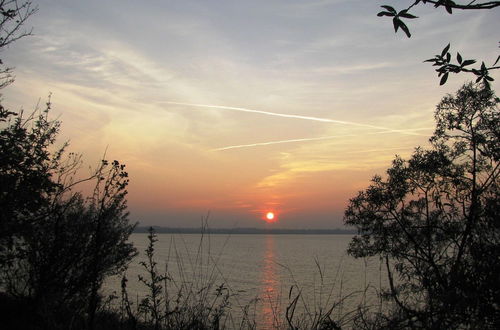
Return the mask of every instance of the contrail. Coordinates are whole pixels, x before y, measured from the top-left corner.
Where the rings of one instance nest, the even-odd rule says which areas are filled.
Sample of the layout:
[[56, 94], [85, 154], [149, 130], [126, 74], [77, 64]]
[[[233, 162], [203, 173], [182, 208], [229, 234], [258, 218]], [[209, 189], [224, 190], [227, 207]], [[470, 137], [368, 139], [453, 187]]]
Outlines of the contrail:
[[252, 147], [278, 144], [298, 142], [300, 142], [322, 140], [332, 139], [342, 137], [352, 137], [357, 135], [340, 135], [338, 136], [329, 136], [313, 138], [308, 138], [294, 139], [274, 141], [265, 142], [248, 144], [228, 146], [214, 149], [210, 150], [212, 151], [221, 151], [233, 149]]
[[[307, 138], [293, 139], [272, 141], [256, 143], [238, 145], [234, 145], [217, 148], [210, 150], [213, 151], [221, 151], [233, 149], [245, 148], [252, 147], [263, 146], [288, 143], [303, 142], [323, 140], [327, 140], [332, 139], [346, 137], [356, 137], [360, 134], [354, 135], [356, 134], [350, 134], [348, 135], [342, 135], [328, 136], [312, 138]], [[365, 135], [385, 134], [389, 133], [393, 133], [392, 129], [391, 130], [373, 133], [368, 133]], [[411, 131], [426, 130], [429, 128], [418, 128], [416, 129], [411, 129]]]
[[407, 147], [402, 146], [404, 147], [385, 148], [377, 149], [362, 150], [348, 151], [343, 153], [348, 154], [363, 153], [374, 152], [388, 151], [397, 150], [405, 150], [415, 148], [415, 146], [405, 146]]
[[412, 135], [417, 135], [424, 136], [424, 135], [412, 132], [412, 130], [400, 130], [360, 123], [345, 121], [310, 116], [306, 116], [289, 114], [278, 113], [259, 110], [236, 107], [225, 106], [217, 105], [195, 104], [191, 103], [175, 102], [166, 101], [162, 103], [195, 107], [199, 107], [221, 109], [243, 112], [254, 113], [278, 117], [306, 120], [312, 121], [341, 124], [369, 128], [374, 129], [385, 130], [391, 132], [395, 132], [403, 134]]

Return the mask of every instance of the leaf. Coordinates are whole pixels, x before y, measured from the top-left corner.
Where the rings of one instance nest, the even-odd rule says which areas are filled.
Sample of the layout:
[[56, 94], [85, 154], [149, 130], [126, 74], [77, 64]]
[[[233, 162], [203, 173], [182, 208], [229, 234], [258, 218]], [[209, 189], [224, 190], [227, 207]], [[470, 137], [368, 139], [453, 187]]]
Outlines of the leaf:
[[402, 17], [410, 19], [415, 19], [419, 17], [414, 15], [407, 13], [405, 14], [399, 15]]
[[476, 63], [476, 60], [466, 60], [460, 65], [463, 67]]
[[413, 19], [418, 18], [418, 17], [409, 13], [408, 14], [406, 9], [401, 11], [398, 14], [399, 17], [407, 18], [409, 19]]
[[401, 22], [398, 18], [397, 16], [393, 18], [393, 24], [395, 32], [397, 33], [398, 29], [399, 29], [400, 23]]
[[400, 22], [400, 26], [403, 31], [404, 31], [408, 38], [412, 37], [411, 36], [411, 34], [408, 28], [405, 23], [404, 24], [401, 20]]
[[448, 78], [449, 73], [447, 73], [449, 72], [445, 73], [442, 77], [440, 81], [440, 85], [444, 85], [446, 82]]
[[489, 81], [485, 80], [483, 80], [485, 87], [487, 90], [491, 90], [491, 87]]
[[460, 53], [457, 52], [457, 60], [460, 65], [462, 62], [462, 55], [461, 57]]
[[396, 10], [392, 7], [387, 5], [382, 5], [381, 7], [394, 14], [394, 15], [396, 14]]
[[449, 63], [450, 63], [451, 59], [451, 55], [452, 54], [448, 53], [446, 55], [446, 62]]
[[444, 57], [450, 48], [450, 42], [442, 51], [441, 56]]
[[380, 12], [376, 15], [379, 17], [385, 16], [389, 16], [390, 17], [395, 16], [394, 14], [384, 11]]

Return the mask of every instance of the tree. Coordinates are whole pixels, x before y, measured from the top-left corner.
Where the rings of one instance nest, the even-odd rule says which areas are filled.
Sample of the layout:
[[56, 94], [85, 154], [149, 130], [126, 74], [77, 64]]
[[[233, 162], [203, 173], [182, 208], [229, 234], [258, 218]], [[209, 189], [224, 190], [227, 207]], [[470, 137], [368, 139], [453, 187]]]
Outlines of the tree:
[[[66, 152], [68, 142], [56, 149], [55, 145], [61, 122], [49, 119], [50, 96], [45, 108], [36, 110], [25, 118], [22, 111], [17, 113], [0, 106], [0, 288], [11, 296], [21, 297], [30, 303], [44, 320], [44, 325], [36, 324], [45, 328], [69, 327], [66, 321], [73, 323], [77, 318], [81, 325], [86, 321], [89, 328], [93, 328], [96, 310], [99, 306], [99, 290], [106, 276], [121, 273], [137, 252], [128, 239], [135, 225], [129, 222], [126, 201], [128, 175], [123, 164], [102, 160], [95, 170], [85, 177], [78, 174], [83, 161], [80, 155]], [[30, 1], [0, 0], [0, 52], [15, 41], [31, 34], [31, 30], [23, 30], [24, 23], [37, 10]], [[0, 89], [13, 82], [12, 68], [4, 67], [0, 59]], [[94, 182], [94, 188], [87, 197], [76, 189], [84, 182]]]
[[345, 212], [345, 223], [356, 228], [358, 232], [350, 244], [348, 252], [355, 257], [378, 256], [384, 260], [387, 269], [389, 286], [385, 296], [394, 305], [393, 315], [384, 315], [386, 326], [439, 329], [464, 327], [477, 328], [494, 328], [500, 324], [500, 284], [497, 277], [500, 272], [500, 222], [498, 216], [500, 209], [499, 163], [500, 157], [500, 116], [498, 110], [499, 100], [492, 91], [476, 84], [465, 84], [455, 95], [445, 96], [437, 107], [435, 114], [436, 130], [430, 140], [431, 149], [417, 148], [409, 160], [396, 157], [384, 178], [375, 175], [370, 186], [351, 200]]
[[[30, 297], [42, 314], [52, 316], [62, 308], [69, 308], [77, 315], [83, 315], [86, 311], [91, 325], [100, 299], [98, 292], [106, 276], [120, 273], [137, 252], [128, 239], [135, 226], [129, 223], [126, 202], [128, 175], [123, 164], [103, 160], [89, 176], [78, 179], [78, 171], [82, 163], [81, 156], [71, 153], [65, 156], [66, 143], [60, 148], [52, 151], [60, 126], [60, 121], [49, 120], [50, 100], [44, 110], [37, 110], [24, 120], [22, 112], [18, 114], [2, 109], [1, 118], [5, 127], [0, 130], [0, 202], [1, 213], [0, 256], [0, 284], [11, 295]], [[76, 190], [80, 183], [95, 181], [93, 192], [87, 197]]]
[[[7, 47], [12, 43], [26, 36], [31, 35], [32, 31], [30, 30], [23, 30], [22, 28], [27, 19], [37, 11], [37, 7], [32, 5], [32, 1], [4, 0], [0, 0], [0, 51]], [[13, 82], [12, 69], [11, 67], [4, 67], [4, 62], [0, 59], [0, 89], [1, 89]]]
[[[407, 8], [398, 11], [391, 6], [385, 5], [381, 6], [384, 10], [378, 13], [377, 16], [382, 17], [390, 17], [396, 34], [400, 28], [409, 39], [411, 35], [409, 28], [403, 20], [406, 19], [417, 19], [418, 17], [409, 12], [418, 6], [427, 6], [432, 5], [435, 9], [444, 8], [448, 14], [452, 14], [454, 10], [475, 10], [489, 10], [500, 6], [500, 1], [464, 1], [440, 0], [410, 0]], [[450, 73], [458, 73], [463, 72], [475, 74], [476, 79], [476, 83], [482, 82], [486, 88], [490, 89], [490, 82], [495, 80], [490, 76], [491, 70], [496, 70], [500, 68], [497, 64], [500, 60], [500, 54], [492, 65], [486, 65], [484, 60], [478, 68], [469, 67], [477, 62], [473, 59], [464, 59], [461, 54], [457, 52], [455, 57], [450, 52], [450, 44], [448, 44], [441, 52], [430, 59], [424, 61], [433, 63], [440, 78], [440, 85], [445, 84], [448, 78]], [[452, 61], [456, 59], [455, 63]]]

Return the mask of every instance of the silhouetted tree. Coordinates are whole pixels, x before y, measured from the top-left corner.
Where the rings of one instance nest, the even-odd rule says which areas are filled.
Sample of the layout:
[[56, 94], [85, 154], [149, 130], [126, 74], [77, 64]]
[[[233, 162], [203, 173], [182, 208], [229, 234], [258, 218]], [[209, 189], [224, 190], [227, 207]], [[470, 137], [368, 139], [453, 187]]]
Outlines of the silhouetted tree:
[[[15, 238], [18, 234], [27, 229], [25, 223], [30, 216], [39, 210], [48, 206], [48, 196], [56, 191], [58, 185], [51, 178], [63, 151], [64, 147], [51, 155], [47, 147], [53, 143], [59, 128], [59, 123], [55, 122], [51, 123], [47, 121], [44, 113], [40, 113], [37, 119], [34, 113], [25, 120], [22, 115], [6, 110], [0, 104], [0, 124], [7, 125], [0, 130], [0, 207], [2, 211], [0, 215], [0, 267], [10, 262], [11, 255], [6, 250], [14, 250]], [[29, 128], [30, 123], [36, 124]]]
[[[105, 277], [121, 272], [135, 254], [135, 248], [127, 240], [135, 226], [129, 223], [126, 202], [128, 176], [123, 165], [116, 161], [109, 163], [105, 160], [87, 177], [76, 179], [82, 161], [79, 155], [70, 153], [65, 157], [66, 144], [52, 152], [61, 122], [48, 119], [50, 101], [44, 110], [36, 111], [25, 119], [22, 114], [5, 111], [1, 114], [5, 127], [0, 130], [0, 202], [1, 213], [0, 260], [0, 283], [9, 294], [31, 297], [39, 308], [45, 309], [45, 315], [64, 307], [82, 315], [86, 312], [91, 324], [99, 301], [98, 291]], [[95, 181], [94, 189], [88, 198], [75, 190], [81, 182]]]
[[387, 171], [387, 177], [375, 176], [370, 186], [351, 200], [345, 212], [345, 224], [356, 227], [358, 232], [350, 244], [348, 252], [355, 257], [380, 256], [384, 261], [387, 269], [389, 286], [386, 297], [394, 303], [394, 315], [386, 316], [389, 326], [437, 329], [462, 327], [483, 329], [499, 327], [500, 323], [500, 284], [497, 277], [500, 272], [500, 189], [499, 183], [500, 137], [500, 115], [498, 109], [499, 100], [491, 90], [470, 83], [462, 87], [454, 96], [448, 95], [440, 102], [435, 113], [436, 129], [431, 139], [431, 148], [427, 150], [419, 147], [407, 161], [398, 156]]
[[[121, 272], [137, 251], [127, 239], [135, 226], [129, 223], [126, 202], [128, 176], [123, 164], [103, 160], [94, 171], [85, 178], [78, 174], [82, 163], [81, 156], [73, 153], [66, 154], [67, 143], [56, 149], [55, 144], [61, 122], [49, 119], [50, 97], [45, 108], [36, 110], [25, 118], [23, 111], [19, 113], [10, 111], [0, 104], [0, 288], [11, 295], [30, 298], [38, 312], [46, 318], [45, 326], [53, 328], [63, 323], [49, 319], [57, 316], [68, 320], [66, 313], [59, 313], [63, 309], [73, 317], [78, 316], [82, 322], [86, 314], [89, 327], [93, 327], [94, 316], [99, 304], [99, 290], [105, 277]], [[31, 30], [22, 29], [25, 22], [37, 9], [30, 1], [0, 0], [0, 52], [18, 39], [31, 34]], [[0, 59], [0, 89], [13, 82], [12, 69], [4, 66]], [[76, 190], [80, 183], [94, 181], [94, 189], [87, 198]]]
[[[32, 30], [25, 30], [22, 28], [27, 19], [37, 11], [37, 7], [32, 5], [32, 1], [4, 0], [0, 0], [0, 51], [7, 47], [13, 42], [26, 36], [31, 35]], [[12, 69], [11, 67], [5, 67], [3, 62], [0, 58], [0, 89], [13, 82]]]
[[[418, 6], [432, 6], [437, 9], [441, 8], [445, 9], [447, 13], [451, 14], [457, 10], [486, 10], [493, 9], [500, 6], [500, 1], [470, 1], [434, 0], [410, 0], [407, 8], [398, 11], [391, 6], [385, 5], [381, 6], [384, 10], [376, 14], [380, 17], [391, 17], [396, 34], [400, 28], [410, 39], [411, 35], [409, 28], [403, 20], [406, 19], [417, 19], [418, 17], [409, 12]], [[437, 66], [436, 71], [440, 80], [440, 85], [445, 84], [450, 73], [456, 73], [465, 72], [474, 74], [476, 77], [476, 83], [482, 82], [488, 90], [490, 87], [490, 82], [494, 80], [490, 75], [491, 70], [500, 69], [497, 65], [500, 59], [500, 54], [492, 65], [486, 65], [484, 60], [478, 68], [469, 67], [477, 62], [473, 59], [464, 59], [461, 54], [457, 52], [456, 57], [450, 53], [450, 43], [440, 52], [432, 58], [425, 61], [433, 63], [433, 66]]]

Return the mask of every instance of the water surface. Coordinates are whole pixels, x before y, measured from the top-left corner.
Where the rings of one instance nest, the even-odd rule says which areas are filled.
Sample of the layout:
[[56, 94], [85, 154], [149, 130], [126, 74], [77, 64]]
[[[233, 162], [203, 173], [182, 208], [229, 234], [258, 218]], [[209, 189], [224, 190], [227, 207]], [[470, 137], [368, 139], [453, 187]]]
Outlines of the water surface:
[[[366, 295], [360, 293], [346, 298], [350, 293], [362, 291], [369, 286], [379, 288], [382, 281], [379, 260], [355, 259], [347, 255], [346, 250], [352, 235], [272, 235], [240, 234], [236, 235], [158, 234], [155, 249], [155, 255], [159, 270], [168, 272], [172, 279], [178, 283], [188, 283], [198, 290], [210, 285], [212, 298], [216, 287], [222, 284], [231, 291], [231, 312], [233, 319], [241, 318], [245, 306], [249, 306], [250, 315], [257, 323], [259, 329], [270, 329], [283, 324], [286, 306], [290, 303], [289, 297], [294, 298], [300, 291], [301, 295], [297, 305], [296, 314], [312, 315], [321, 308], [325, 311], [338, 301], [345, 299], [344, 303], [334, 309], [334, 315], [339, 315], [355, 308], [362, 299], [366, 299]], [[144, 251], [148, 246], [147, 234], [134, 233], [130, 237], [141, 254], [134, 259], [127, 272], [129, 297], [143, 297], [146, 293], [146, 287], [137, 280], [139, 274], [145, 275], [144, 269], [139, 263], [145, 260]], [[119, 291], [119, 279], [111, 279], [105, 286], [106, 291]]]

